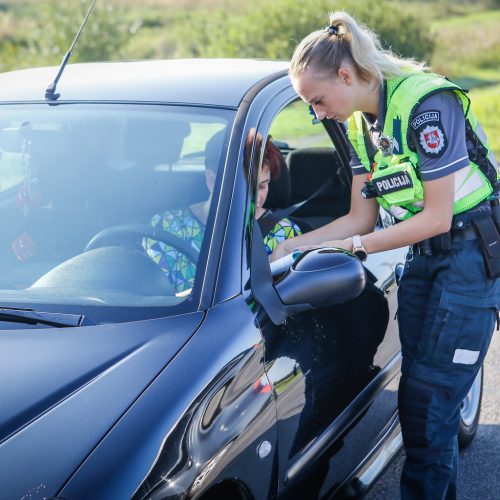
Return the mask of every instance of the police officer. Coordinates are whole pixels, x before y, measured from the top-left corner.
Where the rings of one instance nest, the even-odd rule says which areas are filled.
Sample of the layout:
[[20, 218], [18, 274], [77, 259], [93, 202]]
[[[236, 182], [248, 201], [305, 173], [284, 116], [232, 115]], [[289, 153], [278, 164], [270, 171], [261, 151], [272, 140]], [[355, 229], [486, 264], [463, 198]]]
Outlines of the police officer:
[[[491, 249], [500, 248], [499, 234], [493, 218], [491, 206], [497, 193], [497, 172], [496, 163], [483, 131], [472, 112], [466, 94], [459, 86], [440, 76], [427, 72], [423, 65], [382, 50], [375, 34], [360, 25], [345, 12], [331, 13], [329, 27], [309, 34], [295, 49], [289, 73], [295, 90], [304, 101], [312, 105], [317, 117], [347, 122], [353, 177], [350, 213], [319, 229], [281, 243], [271, 257], [272, 261], [298, 248], [332, 246], [344, 248], [364, 259], [368, 254], [409, 245], [410, 249], [399, 291], [398, 318], [403, 358], [399, 392], [399, 411], [406, 457], [401, 479], [401, 491], [403, 499], [456, 499], [458, 446], [457, 437], [460, 420], [460, 403], [469, 390], [483, 361], [491, 339], [500, 300], [500, 254]], [[399, 222], [391, 227], [374, 231], [380, 204]]]

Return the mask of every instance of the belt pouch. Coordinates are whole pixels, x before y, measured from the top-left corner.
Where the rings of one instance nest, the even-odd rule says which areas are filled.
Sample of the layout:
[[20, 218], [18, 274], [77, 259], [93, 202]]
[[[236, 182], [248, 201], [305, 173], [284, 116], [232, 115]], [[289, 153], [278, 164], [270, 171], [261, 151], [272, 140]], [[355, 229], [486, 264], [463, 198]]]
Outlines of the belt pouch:
[[481, 245], [486, 274], [488, 278], [493, 279], [500, 277], [500, 235], [492, 216], [489, 213], [481, 216], [473, 218], [471, 222], [475, 230]]
[[491, 209], [493, 218], [498, 230], [500, 231], [500, 203], [498, 199], [496, 199], [494, 203], [491, 203]]
[[452, 247], [452, 243], [451, 230], [444, 233], [442, 233], [431, 238], [431, 243], [433, 250], [437, 253], [446, 254], [450, 253]]

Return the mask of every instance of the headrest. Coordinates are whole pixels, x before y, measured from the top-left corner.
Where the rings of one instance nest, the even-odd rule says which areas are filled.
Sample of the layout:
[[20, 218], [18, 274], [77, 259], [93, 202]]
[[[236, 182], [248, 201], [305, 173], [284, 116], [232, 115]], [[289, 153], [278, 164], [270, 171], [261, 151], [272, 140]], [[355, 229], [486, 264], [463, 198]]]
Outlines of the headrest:
[[128, 122], [125, 134], [125, 152], [127, 159], [135, 162], [142, 166], [152, 166], [160, 164], [164, 164], [171, 165], [179, 160], [180, 155], [184, 139], [190, 134], [190, 124], [183, 122], [151, 121], [152, 120], [136, 120]]
[[[337, 175], [337, 168], [334, 149], [330, 148], [303, 148], [292, 151], [288, 154], [287, 161], [289, 167], [292, 180], [292, 197], [294, 202], [306, 199], [331, 178]], [[329, 196], [328, 189], [320, 198]]]
[[291, 182], [289, 170], [285, 164], [284, 164], [281, 169], [279, 177], [270, 181], [269, 186], [269, 190], [264, 207], [270, 209], [274, 209], [274, 210], [288, 207], [291, 203]]
[[224, 143], [224, 139], [226, 134], [226, 129], [222, 129], [214, 134], [207, 142], [205, 148], [205, 167], [210, 170], [216, 172], [218, 167]]

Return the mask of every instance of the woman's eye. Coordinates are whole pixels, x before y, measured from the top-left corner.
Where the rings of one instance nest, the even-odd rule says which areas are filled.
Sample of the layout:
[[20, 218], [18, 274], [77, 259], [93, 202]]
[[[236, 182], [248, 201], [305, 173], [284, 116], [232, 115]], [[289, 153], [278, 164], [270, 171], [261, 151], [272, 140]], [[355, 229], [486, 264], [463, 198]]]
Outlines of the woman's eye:
[[314, 103], [314, 105], [320, 105], [322, 103], [322, 99], [318, 99], [320, 100], [316, 100]]

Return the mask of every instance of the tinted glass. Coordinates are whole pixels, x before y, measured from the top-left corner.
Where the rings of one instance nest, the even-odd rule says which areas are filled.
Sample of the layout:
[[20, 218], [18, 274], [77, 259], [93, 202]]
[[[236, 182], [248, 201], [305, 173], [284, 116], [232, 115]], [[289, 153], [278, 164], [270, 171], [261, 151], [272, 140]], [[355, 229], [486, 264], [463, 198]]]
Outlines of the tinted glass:
[[0, 280], [1, 306], [79, 311], [83, 307], [92, 309], [104, 321], [118, 321], [122, 318], [168, 315], [195, 309], [205, 266], [205, 247], [211, 239], [210, 214], [222, 148], [233, 117], [233, 111], [179, 106], [66, 104], [57, 106], [39, 105], [12, 105], [0, 107]]

